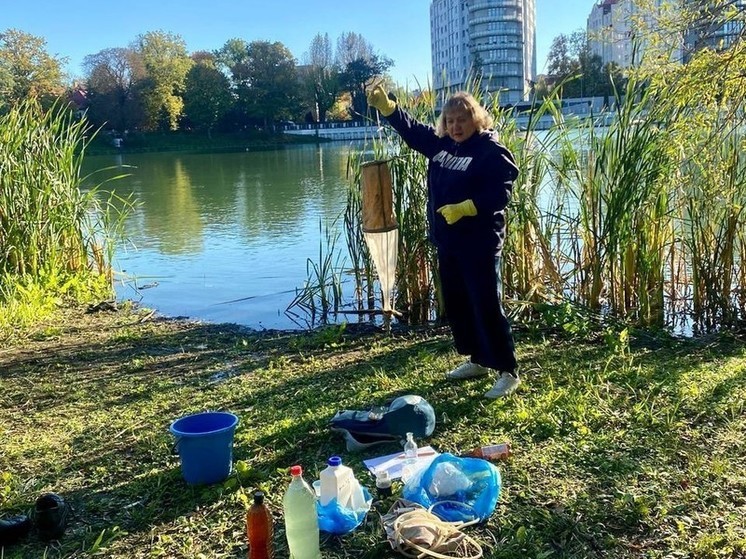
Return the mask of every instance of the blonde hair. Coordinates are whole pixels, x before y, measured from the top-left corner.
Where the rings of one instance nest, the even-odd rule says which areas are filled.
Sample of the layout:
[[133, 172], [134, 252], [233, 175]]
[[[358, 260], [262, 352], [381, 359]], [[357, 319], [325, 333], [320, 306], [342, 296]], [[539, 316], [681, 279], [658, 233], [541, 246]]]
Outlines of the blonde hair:
[[475, 98], [469, 93], [462, 90], [451, 95], [444, 105], [437, 123], [436, 132], [439, 137], [443, 137], [447, 135], [446, 119], [448, 114], [453, 112], [462, 111], [470, 114], [478, 133], [491, 128], [493, 125], [493, 119], [483, 106], [479, 104]]

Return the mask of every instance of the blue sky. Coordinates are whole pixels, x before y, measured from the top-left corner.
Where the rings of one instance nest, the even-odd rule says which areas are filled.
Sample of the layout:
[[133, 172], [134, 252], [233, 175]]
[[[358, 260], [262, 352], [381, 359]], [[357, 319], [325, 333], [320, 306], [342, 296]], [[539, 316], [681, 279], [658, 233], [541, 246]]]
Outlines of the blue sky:
[[[324, 0], [181, 0], [132, 0], [72, 5], [50, 0], [0, 0], [0, 30], [14, 28], [45, 38], [49, 53], [69, 59], [68, 70], [71, 75], [80, 77], [82, 58], [106, 48], [126, 46], [140, 34], [148, 31], [161, 30], [181, 35], [190, 51], [218, 49], [230, 38], [281, 41], [300, 61], [316, 33], [328, 33], [334, 43], [342, 32], [353, 31], [363, 35], [378, 51], [395, 61], [391, 74], [398, 83], [415, 86], [417, 81], [423, 84], [429, 79], [430, 65], [429, 0], [403, 0], [383, 2]], [[595, 0], [537, 0], [537, 41], [538, 71], [543, 72], [548, 50], [554, 37], [583, 27]]]

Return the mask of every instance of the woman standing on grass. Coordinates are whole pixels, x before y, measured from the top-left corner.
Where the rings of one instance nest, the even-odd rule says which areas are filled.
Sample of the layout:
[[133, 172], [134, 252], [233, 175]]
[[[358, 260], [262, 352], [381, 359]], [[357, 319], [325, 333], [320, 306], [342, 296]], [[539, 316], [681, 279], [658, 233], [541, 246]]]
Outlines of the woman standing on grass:
[[450, 379], [465, 379], [486, 376], [491, 368], [498, 374], [494, 386], [484, 395], [488, 398], [499, 398], [512, 393], [520, 383], [511, 328], [503, 309], [501, 299], [500, 258], [505, 236], [505, 208], [511, 198], [512, 184], [519, 172], [511, 152], [499, 142], [497, 133], [491, 130], [492, 119], [485, 109], [467, 92], [457, 92], [446, 101], [438, 122], [437, 129], [416, 120], [404, 112], [379, 84], [368, 93], [368, 102], [381, 113], [409, 146], [429, 159], [427, 176], [429, 236], [437, 250], [439, 271], [445, 308], [457, 352], [471, 358], [445, 376]]

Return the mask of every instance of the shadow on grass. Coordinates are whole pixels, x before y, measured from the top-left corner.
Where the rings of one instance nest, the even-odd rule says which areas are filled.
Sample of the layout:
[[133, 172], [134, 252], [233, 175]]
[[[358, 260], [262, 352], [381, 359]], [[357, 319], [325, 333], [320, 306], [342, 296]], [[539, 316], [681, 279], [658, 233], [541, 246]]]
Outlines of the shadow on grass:
[[[94, 483], [75, 490], [59, 492], [72, 509], [65, 535], [60, 541], [48, 543], [39, 540], [34, 530], [24, 541], [6, 550], [4, 557], [32, 558], [49, 557], [78, 557], [81, 550], [94, 551], [94, 542], [103, 534], [104, 541], [115, 534], [141, 532], [145, 535], [160, 532], [159, 527], [171, 524], [177, 519], [191, 517], [204, 509], [208, 510], [219, 500], [223, 492], [220, 486], [190, 486], [184, 483], [178, 465], [162, 471], [136, 472], [133, 478], [109, 488], [103, 488]], [[29, 513], [33, 510], [33, 501], [19, 504], [22, 510]], [[105, 463], [105, 457], [101, 457], [96, 463]]]
[[[301, 347], [306, 357], [321, 352], [326, 360], [367, 346], [368, 328], [346, 333], [343, 348], [313, 347], [313, 333], [254, 332], [228, 325], [174, 325], [176, 330], [160, 334], [146, 326], [119, 326], [108, 329], [109, 335], [101, 340], [99, 328], [77, 328], [72, 338], [38, 339], [29, 346], [3, 358], [3, 418], [16, 423], [15, 434], [36, 430], [46, 431], [36, 442], [22, 441], [0, 465], [28, 486], [4, 506], [5, 510], [27, 510], [39, 492], [52, 490], [64, 495], [76, 512], [68, 534], [55, 551], [61, 555], [90, 546], [101, 531], [116, 528], [121, 532], [147, 534], [224, 497], [226, 491], [220, 485], [210, 488], [194, 488], [185, 485], [178, 470], [178, 459], [170, 454], [172, 439], [166, 428], [177, 417], [207, 408], [233, 409], [243, 418], [236, 437], [234, 459], [253, 461], [261, 479], [277, 475], [276, 470], [302, 460], [308, 465], [310, 456], [325, 460], [332, 450], [316, 450], [332, 440], [326, 424], [329, 418], [312, 413], [297, 419], [299, 398], [323, 396], [319, 382], [345, 389], [344, 378], [354, 367], [324, 370], [311, 380], [302, 377], [251, 382], [253, 374], [278, 359], [290, 368], [301, 359], [290, 347]], [[266, 402], [273, 402], [272, 418], [286, 417], [288, 427], [251, 442], [251, 447], [241, 444], [242, 432], [252, 432], [251, 414], [240, 410], [253, 407], [266, 412]], [[24, 557], [41, 557], [45, 552], [42, 544], [31, 539], [16, 550]], [[237, 395], [230, 385], [237, 382], [248, 384], [249, 397]], [[273, 449], [267, 460], [258, 459], [253, 449], [258, 445]], [[336, 404], [343, 399], [332, 396]]]

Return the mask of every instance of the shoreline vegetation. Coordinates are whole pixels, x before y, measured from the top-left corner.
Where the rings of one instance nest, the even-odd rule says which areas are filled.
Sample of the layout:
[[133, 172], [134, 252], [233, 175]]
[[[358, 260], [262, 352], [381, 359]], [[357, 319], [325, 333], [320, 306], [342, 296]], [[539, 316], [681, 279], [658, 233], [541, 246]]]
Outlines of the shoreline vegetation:
[[[420, 394], [434, 406], [437, 418], [435, 433], [424, 442], [441, 451], [457, 454], [481, 445], [511, 441], [514, 457], [499, 465], [504, 483], [498, 508], [485, 524], [468, 528], [490, 557], [741, 558], [746, 556], [745, 446], [746, 352], [743, 335], [721, 334], [686, 340], [634, 331], [628, 336], [574, 339], [563, 329], [534, 329], [517, 324], [517, 346], [525, 382], [515, 396], [494, 403], [481, 398], [489, 379], [452, 383], [443, 374], [461, 360], [452, 350], [447, 328], [397, 326], [389, 335], [371, 325], [330, 326], [304, 332], [252, 331], [239, 326], [157, 318], [152, 311], [124, 304], [117, 310], [107, 307], [61, 307], [55, 315], [6, 342], [0, 351], [2, 450], [0, 457], [2, 516], [28, 512], [37, 496], [50, 490], [63, 496], [75, 511], [62, 541], [46, 546], [33, 534], [5, 550], [3, 557], [17, 559], [92, 557], [143, 559], [148, 557], [221, 558], [246, 557], [245, 512], [254, 489], [264, 490], [274, 519], [276, 557], [288, 556], [280, 505], [291, 464], [301, 463], [307, 479], [316, 478], [330, 455], [339, 454], [371, 490], [374, 484], [361, 460], [398, 450], [398, 444], [384, 445], [360, 454], [346, 452], [342, 437], [330, 431], [327, 423], [338, 409], [362, 409], [402, 393]], [[209, 486], [186, 486], [167, 426], [181, 416], [205, 410], [228, 410], [241, 417], [234, 444], [234, 471], [225, 482]], [[385, 513], [395, 497], [375, 504], [363, 525], [345, 537], [322, 537], [322, 552], [328, 559], [397, 557], [387, 545], [376, 513]]]
[[329, 140], [313, 136], [302, 136], [254, 131], [243, 133], [214, 133], [176, 131], [172, 132], [128, 133], [122, 140], [121, 147], [116, 147], [114, 141], [115, 135], [101, 131], [86, 147], [85, 154], [90, 156], [164, 152], [193, 153], [255, 151], [277, 149], [287, 146], [302, 144], [318, 144]]

